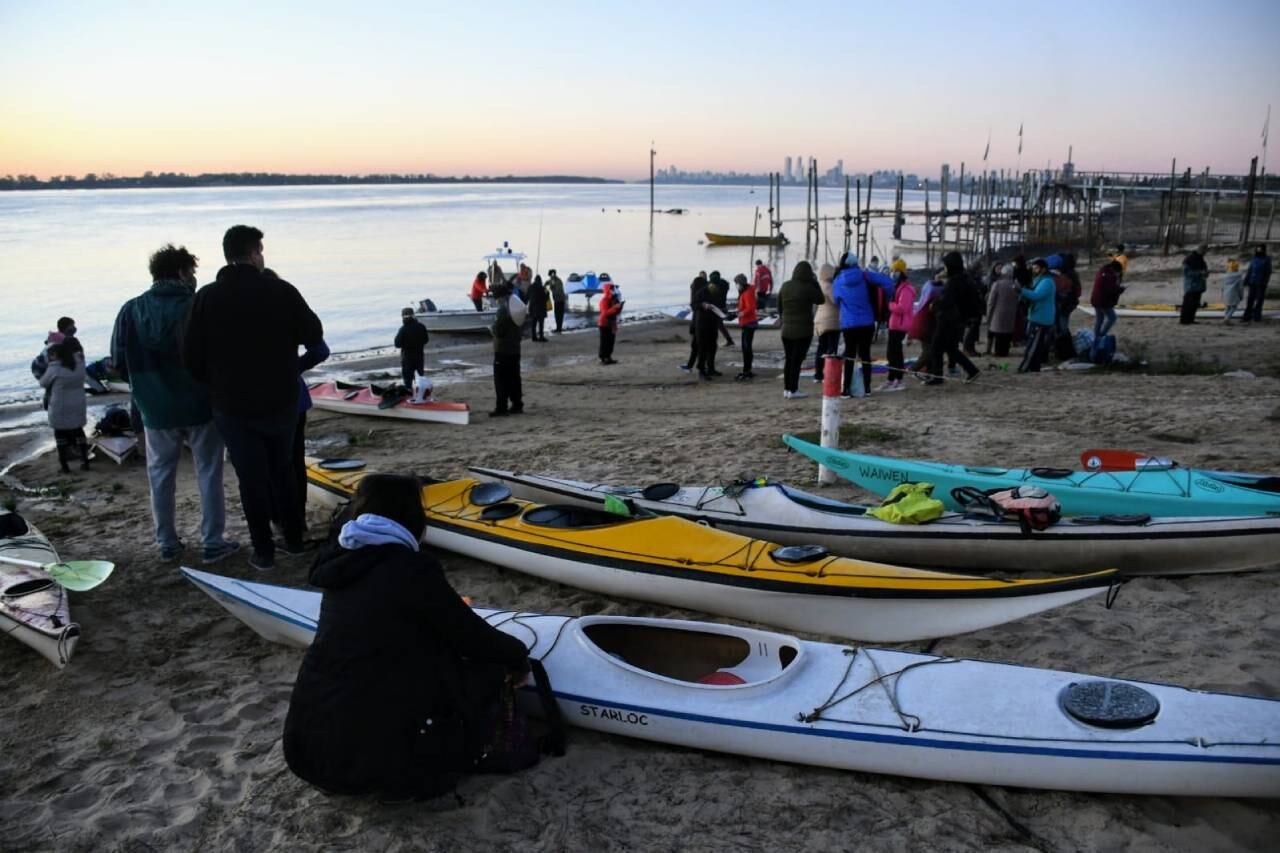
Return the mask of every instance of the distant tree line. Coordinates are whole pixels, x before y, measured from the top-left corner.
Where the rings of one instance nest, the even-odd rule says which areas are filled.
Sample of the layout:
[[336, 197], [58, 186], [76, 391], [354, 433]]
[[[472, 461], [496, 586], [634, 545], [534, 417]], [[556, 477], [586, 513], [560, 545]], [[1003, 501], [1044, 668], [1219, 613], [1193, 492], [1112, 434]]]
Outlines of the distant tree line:
[[95, 189], [178, 187], [321, 185], [520, 183], [557, 183], [602, 184], [622, 182], [598, 177], [562, 175], [518, 176], [440, 176], [430, 173], [420, 174], [348, 175], [259, 173], [206, 173], [191, 175], [184, 173], [147, 171], [142, 176], [128, 177], [105, 173], [88, 173], [81, 177], [70, 175], [55, 175], [44, 181], [33, 175], [5, 175], [0, 178], [0, 190]]

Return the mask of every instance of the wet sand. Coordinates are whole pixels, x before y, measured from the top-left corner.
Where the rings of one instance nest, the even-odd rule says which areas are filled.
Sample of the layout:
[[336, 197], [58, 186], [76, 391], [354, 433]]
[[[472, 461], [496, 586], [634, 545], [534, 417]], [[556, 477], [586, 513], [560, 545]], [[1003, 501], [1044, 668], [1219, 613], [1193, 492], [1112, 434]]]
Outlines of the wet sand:
[[[540, 849], [945, 849], [949, 850], [1266, 849], [1280, 836], [1280, 809], [1275, 802], [1091, 795], [940, 783], [749, 760], [572, 730], [569, 753], [517, 776], [471, 778], [460, 787], [461, 799], [389, 808], [366, 798], [328, 798], [290, 775], [278, 742], [300, 651], [266, 644], [160, 561], [152, 543], [144, 465], [98, 462], [88, 474], [59, 475], [50, 453], [10, 472], [26, 487], [54, 486], [48, 496], [6, 492], [67, 557], [115, 560], [116, 576], [95, 591], [73, 595], [73, 614], [85, 631], [75, 658], [62, 673], [11, 639], [0, 643], [0, 823], [0, 849], [74, 851], [166, 849]], [[493, 419], [487, 344], [482, 341], [447, 354], [474, 366], [451, 373], [439, 396], [472, 404], [472, 425], [456, 428], [312, 413], [308, 444], [318, 456], [359, 456], [375, 468], [450, 477], [475, 464], [621, 483], [720, 482], [751, 474], [811, 485], [816, 467], [780, 444], [780, 433], [816, 431], [821, 399], [782, 400], [781, 347], [776, 330], [757, 333], [756, 381], [736, 384], [738, 349], [720, 350], [721, 379], [707, 384], [677, 369], [689, 352], [686, 325], [672, 323], [623, 327], [612, 367], [598, 364], [593, 331], [524, 343], [525, 416]], [[862, 426], [857, 447], [868, 452], [987, 464], [1073, 466], [1086, 446], [1128, 447], [1214, 468], [1280, 471], [1280, 322], [1253, 329], [1209, 320], [1188, 328], [1166, 319], [1119, 321], [1119, 350], [1141, 354], [1161, 373], [1065, 370], [1018, 376], [1015, 359], [978, 358], [982, 380], [846, 402], [843, 423]], [[1262, 574], [1137, 579], [1127, 584], [1111, 611], [1097, 598], [1005, 626], [937, 642], [936, 652], [1280, 698], [1280, 575]], [[442, 556], [454, 587], [483, 604], [560, 612], [701, 617], [696, 613], [589, 594], [447, 554]], [[1131, 268], [1125, 302], [1178, 302], [1181, 294], [1175, 262], [1137, 258]], [[306, 561], [282, 562], [268, 579], [237, 558], [215, 567], [220, 573], [289, 585], [305, 583]], [[187, 542], [198, 541], [199, 505], [188, 466], [180, 474], [178, 512]], [[228, 513], [233, 534], [248, 541], [228, 465]], [[836, 498], [869, 498], [843, 482], [822, 492]], [[1212, 257], [1209, 301], [1218, 301], [1218, 260]], [[1238, 367], [1258, 378], [1223, 378]], [[350, 369], [382, 369], [376, 360]]]

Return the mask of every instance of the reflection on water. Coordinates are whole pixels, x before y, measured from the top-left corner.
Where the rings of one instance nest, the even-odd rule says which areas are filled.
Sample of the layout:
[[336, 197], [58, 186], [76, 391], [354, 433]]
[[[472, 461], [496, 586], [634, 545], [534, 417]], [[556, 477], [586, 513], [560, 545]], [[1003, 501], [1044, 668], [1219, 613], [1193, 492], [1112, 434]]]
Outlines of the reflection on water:
[[[747, 247], [709, 248], [701, 244], [704, 232], [750, 233], [760, 196], [743, 187], [659, 186], [658, 208], [688, 208], [688, 214], [649, 216], [647, 185], [525, 185], [284, 187], [13, 192], [0, 193], [0, 278], [10, 299], [0, 317], [0, 402], [37, 396], [27, 366], [59, 315], [74, 316], [90, 358], [104, 355], [119, 305], [148, 286], [147, 256], [166, 241], [184, 244], [201, 258], [200, 280], [209, 282], [222, 264], [220, 242], [226, 227], [241, 222], [262, 228], [268, 265], [299, 287], [325, 324], [327, 341], [336, 352], [389, 345], [399, 325], [399, 308], [429, 297], [442, 308], [467, 307], [466, 292], [483, 256], [506, 240], [542, 272], [554, 267], [564, 279], [572, 272], [608, 272], [621, 287], [630, 310], [685, 302], [691, 277], [698, 271], [717, 269], [727, 278], [748, 270], [754, 253]], [[798, 243], [771, 256], [778, 284], [803, 253], [803, 225], [795, 222], [785, 228]], [[833, 246], [819, 250], [819, 261], [838, 257], [842, 231], [838, 223], [827, 231]], [[823, 190], [823, 212], [834, 214], [843, 203], [843, 191]], [[787, 189], [782, 203], [789, 214], [803, 209], [801, 189]], [[876, 193], [876, 206], [891, 206], [893, 192]], [[877, 234], [879, 245], [887, 247], [888, 221]], [[768, 213], [761, 211], [761, 234]]]

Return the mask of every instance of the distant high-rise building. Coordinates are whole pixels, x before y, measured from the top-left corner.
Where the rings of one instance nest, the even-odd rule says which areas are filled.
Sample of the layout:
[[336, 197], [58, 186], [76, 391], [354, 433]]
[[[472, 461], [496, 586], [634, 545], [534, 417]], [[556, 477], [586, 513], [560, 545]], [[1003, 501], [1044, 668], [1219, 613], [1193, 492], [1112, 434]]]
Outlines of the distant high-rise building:
[[792, 179], [792, 158], [789, 156], [785, 156], [785, 178], [789, 183]]

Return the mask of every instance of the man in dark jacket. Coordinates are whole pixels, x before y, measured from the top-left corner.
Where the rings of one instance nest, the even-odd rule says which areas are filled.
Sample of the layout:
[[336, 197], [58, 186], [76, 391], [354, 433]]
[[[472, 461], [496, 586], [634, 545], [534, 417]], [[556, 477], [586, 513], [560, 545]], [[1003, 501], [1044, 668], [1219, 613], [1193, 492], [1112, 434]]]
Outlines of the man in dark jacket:
[[953, 363], [965, 369], [968, 382], [977, 378], [979, 371], [960, 348], [965, 328], [970, 318], [981, 313], [981, 302], [977, 289], [965, 268], [963, 258], [959, 252], [950, 252], [942, 258], [947, 275], [942, 293], [931, 302], [929, 308], [935, 312], [935, 332], [930, 347], [930, 377], [926, 384], [935, 385], [944, 383], [942, 372], [944, 355]]
[[1187, 254], [1183, 264], [1183, 284], [1184, 294], [1180, 312], [1180, 324], [1185, 325], [1193, 324], [1204, 293], [1207, 288], [1208, 270], [1204, 255], [1207, 251], [1207, 246], [1201, 246]]
[[728, 281], [724, 280], [718, 271], [712, 271], [708, 282], [712, 289], [713, 300], [720, 313], [717, 317], [718, 321], [718, 334], [724, 337], [726, 347], [734, 347], [734, 342], [725, 325], [725, 317], [728, 313], [727, 304], [729, 285]]
[[285, 554], [303, 554], [303, 521], [290, 461], [298, 413], [299, 346], [317, 346], [323, 341], [323, 326], [299, 292], [288, 282], [265, 274], [261, 230], [240, 224], [227, 230], [222, 243], [227, 265], [219, 271], [216, 281], [197, 291], [187, 317], [182, 348], [183, 363], [193, 376], [208, 387], [215, 420], [237, 473], [242, 505], [254, 549], [249, 564], [260, 570], [273, 569], [276, 548], [271, 529], [273, 511], [283, 528]]
[[395, 337], [393, 345], [401, 351], [402, 380], [406, 388], [412, 389], [416, 375], [424, 372], [425, 364], [424, 349], [429, 340], [428, 330], [414, 315], [413, 308], [407, 307], [402, 310], [402, 325]]
[[1272, 264], [1264, 243], [1256, 247], [1255, 253], [1248, 266], [1245, 278], [1247, 289], [1247, 299], [1243, 322], [1263, 321], [1262, 312], [1268, 284], [1272, 274]]
[[523, 410], [522, 383], [520, 369], [522, 326], [513, 319], [509, 308], [512, 286], [508, 281], [494, 286], [491, 291], [498, 303], [497, 315], [491, 330], [494, 348], [494, 366], [493, 371], [496, 400], [495, 409], [489, 413], [490, 417], [522, 414]]
[[[495, 715], [508, 673], [516, 677], [530, 669], [525, 644], [485, 623], [452, 589], [436, 559], [418, 547], [425, 527], [419, 482], [413, 477], [370, 474], [360, 483], [347, 520], [317, 558], [308, 580], [324, 591], [316, 633], [297, 674], [284, 727], [283, 748], [288, 767], [301, 778], [333, 794], [378, 794], [395, 799], [431, 796], [450, 789], [461, 773], [473, 770], [492, 739]], [[538, 759], [534, 751], [525, 763]]]
[[125, 303], [116, 317], [111, 342], [111, 355], [116, 370], [130, 382], [132, 400], [140, 412], [146, 440], [147, 468], [156, 541], [163, 561], [177, 560], [184, 549], [176, 527], [175, 490], [177, 471], [184, 443], [190, 445], [201, 503], [203, 563], [215, 563], [238, 551], [240, 544], [225, 540], [225, 510], [223, 480], [224, 443], [213, 420], [207, 388], [194, 380], [179, 358], [179, 334], [195, 293], [197, 258], [184, 248], [168, 244], [150, 256], [149, 269], [153, 282], [149, 290]]

